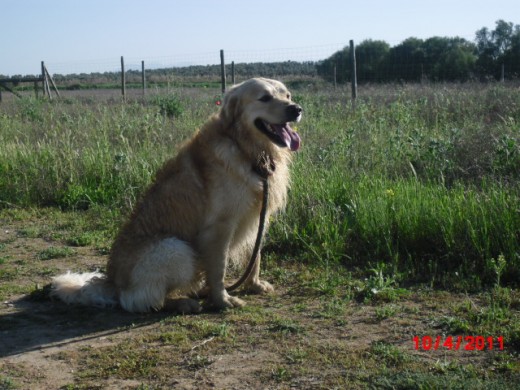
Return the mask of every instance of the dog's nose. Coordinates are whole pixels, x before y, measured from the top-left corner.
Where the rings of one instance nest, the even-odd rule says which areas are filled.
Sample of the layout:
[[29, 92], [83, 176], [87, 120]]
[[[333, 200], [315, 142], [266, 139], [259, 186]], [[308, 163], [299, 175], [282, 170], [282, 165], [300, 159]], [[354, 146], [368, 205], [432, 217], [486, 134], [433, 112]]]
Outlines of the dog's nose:
[[303, 111], [302, 107], [296, 104], [295, 104], [287, 107], [287, 111], [290, 117], [295, 118], [296, 118], [301, 115], [302, 111]]

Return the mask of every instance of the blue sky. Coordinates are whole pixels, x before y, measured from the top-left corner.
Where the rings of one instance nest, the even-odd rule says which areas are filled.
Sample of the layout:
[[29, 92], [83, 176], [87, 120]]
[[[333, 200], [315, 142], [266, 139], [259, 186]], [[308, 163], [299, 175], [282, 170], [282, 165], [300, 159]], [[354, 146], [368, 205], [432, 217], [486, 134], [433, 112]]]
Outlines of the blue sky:
[[147, 67], [189, 64], [208, 64], [219, 63], [219, 49], [225, 49], [226, 61], [245, 62], [289, 60], [301, 61], [325, 59], [353, 39], [358, 43], [365, 39], [381, 39], [394, 46], [409, 37], [428, 38], [434, 36], [459, 36], [470, 40], [474, 39], [475, 31], [484, 26], [493, 29], [497, 20], [502, 19], [520, 25], [520, 0], [405, 0], [401, 1], [377, 0], [264, 0], [260, 1], [234, 0], [50, 0], [0, 0], [0, 74], [6, 75], [39, 73], [40, 61], [44, 60], [51, 73], [77, 73], [118, 69], [122, 54], [130, 68], [145, 60]]

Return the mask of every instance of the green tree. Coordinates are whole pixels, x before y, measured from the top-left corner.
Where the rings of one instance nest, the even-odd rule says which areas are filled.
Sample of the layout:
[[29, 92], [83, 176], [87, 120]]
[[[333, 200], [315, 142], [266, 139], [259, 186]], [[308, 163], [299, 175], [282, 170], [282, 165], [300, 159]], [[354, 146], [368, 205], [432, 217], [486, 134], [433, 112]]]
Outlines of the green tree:
[[322, 77], [326, 80], [332, 82], [334, 77], [334, 68], [336, 68], [336, 81], [341, 84], [348, 82], [351, 78], [350, 59], [350, 50], [349, 46], [345, 46], [342, 50], [338, 51], [328, 58], [323, 61], [317, 65], [317, 71], [318, 75]]
[[386, 42], [378, 40], [365, 40], [358, 45], [356, 49], [357, 75], [359, 82], [377, 82], [384, 81], [387, 76], [384, 68], [386, 56], [387, 56], [390, 50], [390, 46]]
[[[385, 81], [385, 76], [384, 71], [385, 59], [391, 47], [384, 41], [365, 40], [358, 45], [355, 49], [357, 66], [357, 77], [359, 83], [368, 82]], [[337, 83], [345, 83], [351, 80], [350, 47], [348, 46], [335, 53], [317, 66], [317, 74], [329, 81], [333, 81], [334, 67], [336, 67]]]
[[[423, 76], [433, 81], [464, 81], [470, 79], [474, 74], [476, 58], [476, 48], [474, 44], [462, 38], [433, 37], [425, 41], [415, 38], [409, 38], [396, 47], [392, 48], [384, 41], [365, 40], [356, 47], [357, 70], [358, 82], [420, 81]], [[342, 83], [349, 81], [351, 72], [349, 64], [350, 51], [347, 46], [318, 65], [317, 71], [319, 75], [328, 80], [332, 80], [334, 65], [337, 70], [337, 82]]]
[[508, 78], [520, 78], [520, 26], [516, 25], [514, 31], [510, 41], [510, 46], [499, 59], [499, 62], [503, 63], [505, 68], [505, 76]]
[[478, 59], [476, 63], [479, 74], [482, 78], [492, 76], [498, 79], [500, 77], [502, 65], [504, 65], [507, 77], [516, 77], [520, 76], [520, 26], [503, 20], [497, 20], [495, 29], [490, 31], [488, 28], [484, 27], [477, 31], [475, 38], [478, 56]]
[[419, 82], [423, 76], [425, 59], [425, 54], [423, 48], [424, 40], [412, 37], [407, 39], [400, 44], [391, 48], [386, 58], [384, 67], [388, 80], [396, 81]]
[[476, 53], [476, 49], [474, 44], [462, 38], [433, 37], [426, 40], [423, 45], [423, 50], [425, 54], [425, 59], [424, 72], [429, 79], [435, 81], [465, 81], [472, 77], [475, 69], [475, 65], [477, 58]]

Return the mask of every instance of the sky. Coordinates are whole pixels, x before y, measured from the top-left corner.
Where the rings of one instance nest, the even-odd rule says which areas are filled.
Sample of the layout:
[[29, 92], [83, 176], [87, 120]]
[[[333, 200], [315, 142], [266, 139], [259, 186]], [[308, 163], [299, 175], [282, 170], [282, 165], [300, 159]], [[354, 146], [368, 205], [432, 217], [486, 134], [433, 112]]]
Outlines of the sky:
[[393, 46], [410, 37], [426, 39], [434, 36], [453, 37], [458, 36], [473, 41], [476, 31], [483, 27], [493, 30], [498, 19], [520, 25], [520, 0], [332, 0], [146, 0], [0, 0], [0, 74], [8, 76], [38, 74], [43, 60], [50, 73], [62, 74], [113, 71], [120, 67], [120, 57], [124, 56], [127, 69], [138, 68], [144, 59], [147, 68], [198, 64], [203, 65], [220, 63], [220, 49], [224, 50], [226, 62], [300, 61], [325, 59], [348, 44], [351, 39], [358, 43], [366, 39], [383, 40]]

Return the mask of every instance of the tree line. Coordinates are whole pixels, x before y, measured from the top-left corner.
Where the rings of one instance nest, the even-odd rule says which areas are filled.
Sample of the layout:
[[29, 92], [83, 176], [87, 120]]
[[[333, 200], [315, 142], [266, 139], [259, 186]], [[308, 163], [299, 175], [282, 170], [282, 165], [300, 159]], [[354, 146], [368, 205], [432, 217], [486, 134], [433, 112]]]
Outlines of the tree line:
[[[520, 77], [520, 26], [500, 19], [493, 30], [484, 27], [477, 31], [473, 42], [460, 37], [433, 37], [425, 40], [412, 37], [393, 47], [381, 40], [366, 40], [357, 45], [355, 49], [357, 64], [357, 79], [359, 83], [370, 82], [389, 82], [452, 81], [485, 80], [505, 78], [511, 79]], [[345, 83], [351, 80], [350, 49], [348, 46], [322, 61], [295, 62], [291, 61], [268, 63], [263, 62], [235, 64], [235, 73], [239, 79], [254, 77], [321, 77], [332, 82], [336, 76], [336, 83]], [[220, 65], [197, 66], [199, 65], [146, 70], [149, 85], [170, 83], [180, 80], [188, 80], [192, 82], [205, 82], [220, 79]], [[88, 73], [53, 76], [61, 88], [76, 88], [111, 87], [120, 80], [120, 72]], [[127, 81], [133, 83], [140, 83], [140, 70], [128, 70]], [[226, 69], [230, 75], [230, 64]], [[23, 76], [13, 76], [19, 78]]]
[[[416, 82], [426, 79], [433, 81], [458, 81], [499, 79], [503, 77], [510, 79], [520, 77], [520, 25], [498, 20], [494, 31], [484, 27], [477, 31], [474, 42], [458, 37], [433, 37], [425, 40], [411, 37], [394, 47], [383, 41], [375, 40], [365, 40], [355, 47], [357, 77], [358, 82], [391, 82], [395, 81]], [[351, 80], [350, 48], [346, 47], [317, 65], [317, 74], [332, 82], [335, 73], [338, 84]]]

